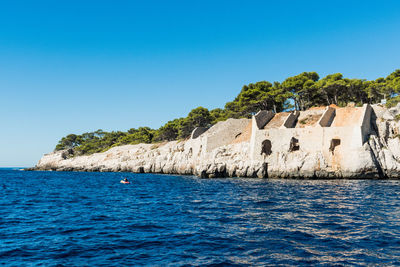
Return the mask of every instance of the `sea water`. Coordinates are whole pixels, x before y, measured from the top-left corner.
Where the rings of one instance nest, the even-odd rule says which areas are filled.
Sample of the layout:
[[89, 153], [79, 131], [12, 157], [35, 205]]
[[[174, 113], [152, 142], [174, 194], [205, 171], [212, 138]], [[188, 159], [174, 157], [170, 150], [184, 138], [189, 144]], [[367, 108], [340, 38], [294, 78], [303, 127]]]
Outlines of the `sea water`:
[[[0, 173], [0, 263], [11, 266], [38, 265], [80, 266], [123, 265], [238, 265], [348, 265], [400, 265], [400, 182], [396, 180], [279, 180], [257, 179], [204, 179], [188, 176], [118, 173], [30, 172], [2, 169]], [[120, 180], [126, 176], [132, 184], [121, 184]]]

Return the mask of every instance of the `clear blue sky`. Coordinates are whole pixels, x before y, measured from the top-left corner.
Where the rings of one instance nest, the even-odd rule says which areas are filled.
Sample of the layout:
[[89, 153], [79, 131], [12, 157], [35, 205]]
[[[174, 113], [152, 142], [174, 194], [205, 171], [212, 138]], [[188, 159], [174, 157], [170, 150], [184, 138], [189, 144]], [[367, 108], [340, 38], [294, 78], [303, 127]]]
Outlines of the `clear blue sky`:
[[345, 76], [371, 79], [386, 76], [400, 66], [400, 1], [148, 1], [4, 1], [0, 2], [0, 129], [0, 166], [33, 166], [43, 154], [52, 151], [58, 140], [69, 133], [80, 133], [99, 129], [108, 130], [126, 130], [133, 127], [148, 126], [156, 128], [171, 119], [184, 116], [194, 107], [203, 106], [210, 109], [223, 106], [237, 95], [243, 84], [262, 80], [277, 81], [304, 71], [317, 71], [321, 76], [341, 71]]

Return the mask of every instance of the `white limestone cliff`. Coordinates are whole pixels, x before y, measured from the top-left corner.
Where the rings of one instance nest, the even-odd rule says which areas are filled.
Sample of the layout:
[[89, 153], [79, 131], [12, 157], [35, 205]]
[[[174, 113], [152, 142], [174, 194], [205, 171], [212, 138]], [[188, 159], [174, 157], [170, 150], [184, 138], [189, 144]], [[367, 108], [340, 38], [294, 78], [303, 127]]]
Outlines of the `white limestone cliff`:
[[189, 140], [168, 142], [160, 144], [149, 144], [127, 145], [112, 148], [106, 152], [83, 156], [70, 157], [68, 150], [54, 152], [43, 156], [36, 166], [36, 170], [79, 171], [118, 171], [173, 174], [196, 175], [202, 177], [211, 177], [308, 178], [400, 178], [400, 125], [396, 120], [396, 115], [400, 114], [400, 105], [389, 110], [379, 105], [365, 105], [361, 108], [349, 107], [345, 108], [331, 107], [300, 112], [275, 114], [265, 111], [259, 113], [251, 119], [231, 119], [218, 123], [209, 129], [196, 129]]

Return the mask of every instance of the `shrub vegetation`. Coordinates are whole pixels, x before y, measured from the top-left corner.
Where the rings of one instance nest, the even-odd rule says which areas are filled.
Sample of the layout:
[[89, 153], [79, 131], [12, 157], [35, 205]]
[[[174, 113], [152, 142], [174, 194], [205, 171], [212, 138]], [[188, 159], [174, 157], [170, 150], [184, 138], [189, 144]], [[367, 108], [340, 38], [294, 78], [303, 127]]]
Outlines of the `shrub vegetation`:
[[350, 102], [354, 102], [358, 106], [367, 103], [377, 103], [386, 98], [388, 107], [395, 106], [400, 100], [400, 68], [384, 78], [379, 78], [375, 80], [356, 79], [344, 78], [341, 73], [330, 74], [321, 79], [316, 72], [305, 72], [286, 79], [282, 82], [274, 82], [262, 81], [245, 85], [233, 101], [226, 103], [223, 109], [219, 108], [211, 110], [203, 107], [194, 108], [185, 118], [180, 118], [169, 121], [158, 129], [152, 129], [148, 127], [132, 128], [126, 132], [118, 131], [107, 132], [100, 130], [79, 135], [70, 134], [60, 140], [54, 150], [72, 149], [74, 155], [90, 154], [105, 151], [112, 147], [126, 144], [153, 143], [183, 139], [188, 138], [195, 127], [209, 127], [218, 122], [231, 118], [249, 118], [259, 110], [272, 110], [276, 112], [293, 109], [300, 110], [305, 110], [314, 106], [318, 106], [334, 104], [340, 106], [345, 106]]

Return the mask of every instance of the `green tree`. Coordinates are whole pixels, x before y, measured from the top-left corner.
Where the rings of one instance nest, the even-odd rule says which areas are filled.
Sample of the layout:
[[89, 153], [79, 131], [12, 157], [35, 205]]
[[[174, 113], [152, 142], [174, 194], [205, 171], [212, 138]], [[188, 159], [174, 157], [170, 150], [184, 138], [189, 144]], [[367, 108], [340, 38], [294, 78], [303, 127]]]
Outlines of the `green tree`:
[[384, 98], [384, 96], [386, 88], [386, 83], [384, 78], [379, 78], [373, 81], [366, 81], [365, 84], [365, 90], [367, 94], [369, 104], [370, 103], [375, 103], [380, 102], [380, 100]]
[[361, 79], [344, 79], [347, 84], [346, 91], [346, 96], [341, 95], [343, 96], [342, 97], [341, 101], [346, 104], [347, 103], [351, 101], [356, 103], [360, 105], [371, 102], [368, 96], [368, 85], [365, 80]]
[[292, 98], [295, 105], [295, 110], [305, 110], [307, 107], [312, 106], [312, 101], [316, 96], [318, 91], [315, 85], [315, 81], [316, 83], [319, 79], [319, 75], [315, 72], [304, 72], [300, 74], [289, 78], [288, 78], [282, 82], [282, 87], [285, 91], [290, 93], [290, 98]]
[[279, 112], [283, 110], [287, 105], [287, 100], [290, 94], [281, 87], [280, 83], [276, 82], [273, 85], [269, 82], [265, 81], [261, 81], [256, 83], [251, 83], [248, 85], [243, 86], [241, 91], [237, 97], [232, 102], [228, 102], [225, 106], [226, 113], [228, 117], [238, 118], [243, 117], [251, 117], [251, 115], [256, 113], [260, 110], [274, 110], [275, 112]]
[[70, 134], [61, 139], [56, 146], [55, 150], [61, 150], [66, 149], [73, 148], [80, 145], [80, 143], [79, 136], [74, 134]]
[[183, 119], [184, 118], [178, 118], [180, 119], [175, 119], [171, 121], [169, 121], [155, 132], [154, 141], [172, 141], [177, 139], [178, 138], [179, 130], [181, 126]]
[[130, 144], [147, 143], [151, 143], [153, 140], [154, 135], [156, 131], [148, 127], [139, 127], [138, 129], [132, 128], [128, 130], [128, 134], [124, 136], [119, 139], [117, 144], [116, 145]]
[[234, 101], [228, 102], [225, 105], [225, 111], [228, 117], [231, 118], [238, 118], [242, 117], [239, 104], [238, 105], [237, 97]]
[[[343, 79], [343, 75], [340, 73], [337, 73], [329, 75], [318, 81], [318, 85], [321, 89], [327, 105], [334, 104], [338, 105], [339, 101], [341, 100], [339, 96], [346, 95], [347, 93], [347, 89], [348, 89], [346, 81]], [[342, 98], [345, 99], [345, 97]]]
[[244, 86], [241, 93], [239, 94], [238, 103], [240, 107], [240, 110], [243, 115], [245, 114], [249, 115], [254, 114], [260, 110], [273, 109], [273, 100], [268, 93], [268, 92], [272, 90], [272, 85], [270, 82], [262, 81], [255, 84], [251, 83], [247, 86]]
[[212, 117], [211, 116], [209, 110], [203, 107], [197, 107], [191, 111], [185, 119], [181, 121], [178, 132], [178, 137], [181, 138], [187, 138], [196, 127], [209, 127], [211, 124]]
[[400, 69], [397, 69], [389, 75], [388, 75], [386, 79], [385, 78], [386, 86], [384, 92], [384, 94], [388, 97], [393, 97], [395, 93], [396, 94], [399, 94], [400, 92]]
[[228, 117], [228, 113], [224, 110], [220, 108], [217, 108], [210, 111], [211, 120], [211, 124], [216, 124], [217, 122], [226, 120], [230, 117]]

